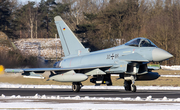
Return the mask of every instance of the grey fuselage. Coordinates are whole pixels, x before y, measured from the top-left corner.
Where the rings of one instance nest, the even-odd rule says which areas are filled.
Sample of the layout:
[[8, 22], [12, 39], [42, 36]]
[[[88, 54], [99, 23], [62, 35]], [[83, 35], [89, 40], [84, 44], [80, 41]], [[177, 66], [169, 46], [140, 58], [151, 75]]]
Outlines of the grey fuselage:
[[[147, 60], [146, 62], [159, 61], [161, 61], [166, 59], [168, 59], [163, 57], [165, 53], [166, 55], [167, 53], [170, 57], [171, 56], [169, 53], [157, 47], [142, 47], [126, 46], [125, 44], [119, 46], [107, 49], [98, 51], [85, 54], [81, 54], [78, 56], [74, 57], [64, 58], [61, 62], [56, 65], [56, 67], [67, 68], [72, 67], [76, 67], [90, 65], [103, 65], [101, 64], [110, 65], [121, 65], [125, 62], [130, 63], [128, 62], [132, 62], [126, 59], [120, 58], [127, 55], [132, 55], [136, 53], [137, 53], [143, 57], [143, 58]], [[122, 72], [124, 72], [127, 70], [123, 70]], [[138, 56], [137, 59], [138, 61]], [[120, 72], [121, 73], [121, 70]]]
[[143, 57], [150, 61], [153, 61], [152, 54], [153, 49], [157, 48], [155, 47], [135, 47], [122, 45], [120, 46], [114, 47], [109, 49], [101, 50], [96, 52], [92, 52], [88, 54], [80, 55], [76, 57], [65, 58], [60, 64], [59, 67], [63, 68], [72, 67], [83, 66], [87, 65], [91, 65], [104, 64], [115, 65], [119, 64], [122, 60], [119, 59], [119, 57], [130, 54], [137, 53], [142, 54], [142, 58]]

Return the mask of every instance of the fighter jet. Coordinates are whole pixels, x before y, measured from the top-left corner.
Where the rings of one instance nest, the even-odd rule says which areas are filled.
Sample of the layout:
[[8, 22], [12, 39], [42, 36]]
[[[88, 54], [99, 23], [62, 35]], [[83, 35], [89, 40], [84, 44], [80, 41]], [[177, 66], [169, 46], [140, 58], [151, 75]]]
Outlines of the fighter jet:
[[160, 75], [156, 72], [150, 71], [154, 68], [148, 68], [147, 64], [150, 62], [158, 62], [169, 59], [174, 56], [164, 50], [159, 48], [152, 42], [149, 39], [141, 37], [133, 39], [126, 43], [125, 44], [110, 48], [93, 52], [90, 52], [88, 48], [85, 48], [73, 33], [60, 16], [56, 16], [54, 19], [62, 45], [64, 52], [65, 58], [64, 56], [63, 60], [56, 63], [53, 68], [40, 68], [18, 69], [5, 69], [6, 72], [22, 72], [22, 75], [32, 76], [36, 76], [36, 73], [43, 73], [46, 71], [50, 71], [49, 80], [57, 81], [62, 82], [72, 82], [72, 91], [79, 92], [82, 86], [82, 82], [88, 79], [89, 76], [94, 76], [89, 80], [97, 86], [103, 84], [105, 84], [109, 86], [112, 85], [111, 74], [115, 74], [119, 75], [119, 79], [124, 79], [124, 87], [126, 91], [136, 92], [135, 81], [148, 80], [153, 80], [157, 79]]

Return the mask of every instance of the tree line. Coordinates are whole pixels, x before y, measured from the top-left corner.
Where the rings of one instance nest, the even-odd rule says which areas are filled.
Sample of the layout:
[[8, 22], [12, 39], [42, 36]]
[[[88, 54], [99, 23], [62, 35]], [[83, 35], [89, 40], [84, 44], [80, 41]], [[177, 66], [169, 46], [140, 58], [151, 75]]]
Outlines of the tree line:
[[180, 63], [180, 1], [178, 0], [42, 0], [38, 3], [32, 2], [27, 2], [26, 4], [22, 4], [15, 0], [0, 0], [0, 30], [6, 33], [9, 37], [13, 39], [22, 38], [54, 38], [57, 33], [56, 27], [54, 21], [54, 16], [60, 15], [65, 21], [68, 25], [83, 43], [87, 47], [89, 47], [92, 51], [102, 49], [119, 45], [118, 39], [121, 40], [121, 44], [125, 43], [131, 39], [138, 37], [144, 37], [149, 39], [153, 42], [159, 47], [169, 52], [175, 56], [167, 61], [163, 62], [163, 64], [174, 65], [179, 65]]

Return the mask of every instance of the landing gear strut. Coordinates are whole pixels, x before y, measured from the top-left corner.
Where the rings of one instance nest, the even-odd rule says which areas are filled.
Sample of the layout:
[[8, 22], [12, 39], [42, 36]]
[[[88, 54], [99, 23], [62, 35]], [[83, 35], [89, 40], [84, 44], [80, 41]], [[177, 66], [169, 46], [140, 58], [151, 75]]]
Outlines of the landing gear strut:
[[79, 92], [82, 86], [81, 82], [73, 82], [72, 85], [72, 91], [75, 92]]
[[[124, 80], [124, 87], [126, 91], [129, 91], [136, 92], [135, 79], [135, 77], [134, 76], [130, 76], [130, 80]], [[129, 78], [128, 77], [128, 79], [129, 79]]]
[[132, 92], [136, 92], [136, 86], [133, 84], [131, 84], [131, 90]]

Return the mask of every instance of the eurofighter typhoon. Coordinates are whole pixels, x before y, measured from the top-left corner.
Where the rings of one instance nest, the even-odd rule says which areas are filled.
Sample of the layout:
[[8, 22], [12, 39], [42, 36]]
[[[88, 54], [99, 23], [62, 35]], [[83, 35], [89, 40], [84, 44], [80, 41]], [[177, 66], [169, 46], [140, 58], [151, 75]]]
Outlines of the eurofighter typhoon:
[[72, 90], [75, 92], [79, 92], [82, 86], [82, 82], [88, 79], [89, 75], [94, 77], [90, 79], [90, 82], [95, 83], [95, 85], [102, 85], [100, 84], [112, 85], [111, 74], [118, 74], [120, 79], [124, 79], [124, 87], [126, 91], [136, 92], [135, 80], [136, 81], [149, 80], [153, 80], [157, 79], [160, 75], [156, 72], [151, 72], [152, 68], [148, 68], [147, 63], [152, 62], [157, 62], [169, 59], [174, 56], [164, 50], [159, 48], [152, 42], [148, 39], [142, 37], [133, 39], [126, 43], [122, 45], [111, 48], [93, 52], [90, 52], [89, 49], [84, 47], [73, 33], [60, 16], [55, 16], [55, 23], [58, 31], [64, 52], [65, 56], [62, 61], [57, 62], [53, 68], [40, 68], [18, 69], [5, 69], [6, 72], [22, 72], [22, 75], [31, 76], [39, 76], [35, 73], [43, 73], [46, 71], [50, 71], [49, 80], [52, 80], [62, 82], [72, 82]]

